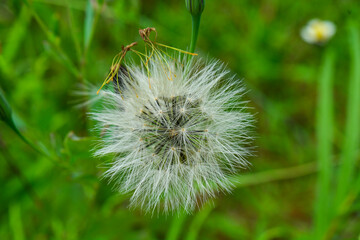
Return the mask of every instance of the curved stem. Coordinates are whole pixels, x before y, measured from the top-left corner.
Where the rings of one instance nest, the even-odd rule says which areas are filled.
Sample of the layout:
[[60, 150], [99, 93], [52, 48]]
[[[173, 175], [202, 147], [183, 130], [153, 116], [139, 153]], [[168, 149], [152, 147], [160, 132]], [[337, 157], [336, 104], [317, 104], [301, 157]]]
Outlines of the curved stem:
[[22, 140], [24, 142], [28, 145], [35, 151], [38, 153], [46, 155], [44, 152], [39, 149], [26, 138], [25, 137], [19, 130], [16, 126], [14, 122], [12, 121], [9, 125], [10, 127]]
[[260, 172], [247, 175], [241, 175], [233, 176], [230, 180], [234, 185], [237, 188], [245, 187], [263, 184], [277, 181], [294, 179], [315, 173], [318, 171], [317, 164], [316, 162], [308, 163], [296, 166], [280, 169], [271, 170], [267, 171]]

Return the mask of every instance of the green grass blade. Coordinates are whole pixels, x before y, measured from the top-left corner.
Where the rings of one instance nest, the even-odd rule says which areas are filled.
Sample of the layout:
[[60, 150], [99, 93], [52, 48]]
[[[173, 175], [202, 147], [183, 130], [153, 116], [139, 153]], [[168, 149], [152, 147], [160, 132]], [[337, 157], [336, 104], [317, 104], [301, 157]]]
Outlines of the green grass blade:
[[0, 70], [7, 78], [11, 78], [13, 74], [12, 60], [17, 56], [22, 55], [18, 53], [20, 46], [26, 35], [31, 14], [26, 7], [22, 7], [19, 15], [8, 34], [6, 36], [6, 41], [1, 52], [1, 46], [0, 49]]
[[75, 48], [77, 55], [78, 59], [81, 60], [82, 55], [81, 40], [81, 36], [76, 19], [74, 18], [73, 9], [69, 6], [71, 6], [71, 4], [70, 0], [68, 0], [66, 1], [67, 5], [67, 8], [69, 25], [70, 31]]
[[168, 231], [166, 239], [169, 240], [174, 240], [178, 239], [179, 235], [180, 235], [181, 229], [186, 219], [187, 215], [185, 212], [178, 214], [177, 216], [176, 214], [173, 218], [169, 231]]
[[16, 55], [17, 57], [22, 40], [26, 37], [28, 26], [28, 24], [30, 20], [30, 13], [26, 7], [22, 7], [20, 14], [12, 27], [10, 32], [7, 34], [6, 43], [3, 49], [3, 53], [2, 53], [7, 62], [11, 62]]
[[23, 226], [21, 218], [21, 210], [20, 205], [15, 203], [9, 207], [9, 223], [12, 231], [13, 237], [14, 240], [23, 240], [25, 239], [24, 235]]
[[50, 45], [45, 43], [45, 50], [50, 50], [50, 52], [54, 51], [54, 57], [56, 58], [69, 69], [69, 71], [75, 75], [78, 79], [81, 76], [80, 72], [74, 64], [69, 57], [61, 47], [60, 44], [60, 38], [56, 36], [53, 32], [51, 32], [44, 22], [36, 12], [28, 0], [22, 0], [27, 7], [27, 8], [31, 13], [34, 18], [37, 22], [40, 27], [45, 34], [51, 46], [50, 48]]
[[93, 31], [94, 19], [94, 9], [92, 5], [92, 0], [88, 0], [87, 3], [85, 16], [84, 33], [84, 49], [86, 49], [89, 47]]
[[193, 240], [197, 239], [198, 234], [201, 228], [201, 227], [205, 220], [211, 212], [214, 207], [213, 204], [209, 203], [207, 203], [195, 216], [189, 228], [188, 233], [185, 238], [187, 240]]
[[317, 154], [319, 173], [317, 180], [317, 185], [314, 217], [315, 237], [314, 239], [322, 239], [330, 222], [331, 212], [330, 194], [331, 195], [330, 187], [332, 176], [332, 153], [333, 127], [333, 115], [332, 111], [333, 107], [333, 98], [332, 94], [333, 82], [334, 58], [334, 53], [329, 47], [324, 54], [323, 62], [321, 68], [318, 89], [318, 101], [316, 129], [317, 139], [318, 144], [317, 149]]
[[277, 181], [288, 180], [297, 178], [316, 173], [318, 171], [316, 162], [308, 163], [292, 167], [271, 170], [258, 172], [245, 175], [236, 175], [230, 178], [230, 180], [234, 185], [237, 188], [245, 187], [250, 186], [268, 183]]
[[358, 27], [353, 24], [349, 27], [350, 40], [351, 72], [348, 94], [347, 114], [344, 144], [342, 151], [341, 164], [338, 177], [337, 194], [336, 198], [339, 205], [342, 202], [350, 187], [354, 178], [354, 173], [356, 157], [356, 151], [359, 146], [360, 128], [360, 40]]
[[80, 71], [78, 69], [73, 63], [69, 57], [60, 49], [55, 47], [48, 42], [44, 41], [43, 46], [44, 44], [44, 48], [47, 53], [66, 67], [75, 77], [79, 78], [81, 75]]

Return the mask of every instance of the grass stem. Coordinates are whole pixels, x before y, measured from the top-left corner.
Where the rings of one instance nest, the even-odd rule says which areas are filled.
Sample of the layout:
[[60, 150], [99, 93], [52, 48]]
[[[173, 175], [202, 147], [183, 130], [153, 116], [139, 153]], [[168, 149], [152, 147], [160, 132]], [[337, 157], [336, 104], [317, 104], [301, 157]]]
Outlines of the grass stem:
[[338, 205], [343, 201], [351, 186], [354, 179], [356, 156], [357, 149], [359, 145], [360, 131], [360, 64], [360, 38], [358, 29], [353, 23], [349, 29], [350, 42], [351, 70], [348, 92], [347, 117], [346, 121], [344, 143], [341, 158], [341, 165], [337, 181], [337, 190], [336, 201]]
[[192, 15], [192, 30], [191, 39], [190, 48], [190, 52], [193, 53], [195, 52], [196, 45], [198, 37], [198, 35], [200, 24], [201, 14], [197, 14], [199, 15]]
[[314, 239], [323, 239], [325, 233], [329, 224], [331, 215], [331, 183], [333, 171], [333, 160], [332, 162], [333, 154], [332, 150], [333, 134], [333, 98], [332, 94], [333, 84], [334, 58], [335, 59], [334, 53], [331, 48], [327, 48], [324, 53], [318, 85], [318, 100], [316, 124], [317, 146], [317, 156], [319, 172], [317, 180], [316, 195], [314, 210], [314, 235], [315, 233]]

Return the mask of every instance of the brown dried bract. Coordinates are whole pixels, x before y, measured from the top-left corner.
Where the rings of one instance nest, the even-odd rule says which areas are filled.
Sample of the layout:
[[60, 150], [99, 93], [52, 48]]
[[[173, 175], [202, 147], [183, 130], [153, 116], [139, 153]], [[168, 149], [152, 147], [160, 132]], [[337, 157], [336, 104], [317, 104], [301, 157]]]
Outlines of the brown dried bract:
[[156, 29], [152, 27], [150, 27], [143, 29], [139, 29], [139, 34], [142, 39], [146, 42], [151, 41], [149, 37], [151, 33], [151, 32], [155, 32], [155, 37], [154, 41], [156, 41], [157, 37], [157, 33]]
[[134, 42], [126, 46], [122, 46], [122, 51], [116, 55], [111, 66], [110, 71], [99, 90], [97, 91], [97, 95], [106, 83], [107, 84], [111, 81], [113, 81], [114, 77], [116, 77], [121, 66], [121, 64], [127, 53], [127, 52], [131, 50], [131, 48], [138, 44], [136, 43], [138, 42]]
[[122, 46], [121, 59], [121, 61], [116, 63], [115, 64], [111, 66], [111, 73], [115, 73], [119, 70], [121, 63], [122, 59], [124, 58], [128, 51], [130, 51], [132, 47], [133, 47], [139, 43], [136, 42], [134, 42], [126, 46]]
[[134, 42], [126, 46], [122, 46], [122, 49], [120, 61], [116, 63], [111, 66], [111, 73], [112, 79], [116, 73], [117, 75], [117, 71], [118, 73], [120, 66], [121, 68], [121, 62], [123, 58], [124, 60], [125, 54], [126, 56], [127, 52], [131, 50], [131, 48], [138, 44], [137, 42]]
[[127, 52], [131, 50], [131, 48], [138, 44], [137, 42], [134, 42], [126, 46], [122, 46], [123, 55], [125, 56]]

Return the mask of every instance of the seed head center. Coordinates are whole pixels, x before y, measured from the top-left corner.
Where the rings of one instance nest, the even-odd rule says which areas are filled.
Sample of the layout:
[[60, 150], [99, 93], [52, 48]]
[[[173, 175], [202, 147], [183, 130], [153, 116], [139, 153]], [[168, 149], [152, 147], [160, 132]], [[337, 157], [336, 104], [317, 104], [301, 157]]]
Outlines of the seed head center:
[[174, 137], [174, 136], [178, 135], [178, 131], [174, 129], [171, 129], [169, 133], [170, 137]]

